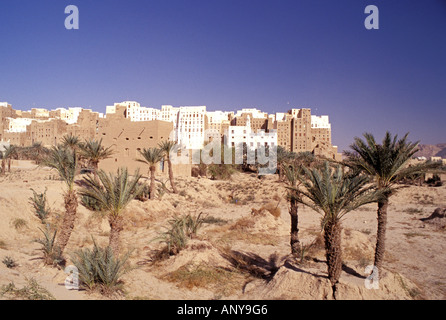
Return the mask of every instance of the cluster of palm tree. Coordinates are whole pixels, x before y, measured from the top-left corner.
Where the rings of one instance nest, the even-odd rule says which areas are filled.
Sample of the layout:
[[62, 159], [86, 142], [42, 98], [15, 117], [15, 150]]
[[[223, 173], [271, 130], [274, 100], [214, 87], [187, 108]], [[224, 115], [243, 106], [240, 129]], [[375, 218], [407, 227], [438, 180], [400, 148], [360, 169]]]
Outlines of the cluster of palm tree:
[[149, 166], [150, 178], [151, 179], [149, 192], [151, 201], [155, 198], [155, 186], [156, 176], [155, 178], [157, 164], [166, 159], [168, 166], [168, 172], [170, 184], [172, 188], [172, 192], [176, 194], [178, 191], [174, 179], [172, 164], [171, 160], [170, 153], [175, 145], [175, 142], [166, 140], [158, 144], [158, 147], [145, 149], [139, 152], [143, 159], [137, 159], [137, 161], [147, 164]]
[[[111, 229], [109, 240], [109, 246], [115, 255], [119, 254], [120, 233], [123, 229], [123, 213], [127, 205], [143, 191], [144, 185], [139, 182], [142, 176], [137, 170], [131, 178], [126, 167], [118, 169], [116, 174], [107, 173], [103, 170], [99, 170], [99, 162], [110, 157], [113, 153], [112, 149], [104, 147], [101, 140], [87, 140], [82, 143], [78, 137], [71, 135], [63, 136], [61, 144], [50, 149], [42, 161], [42, 165], [55, 169], [66, 186], [66, 190], [64, 194], [65, 213], [56, 240], [58, 249], [63, 253], [74, 228], [78, 204], [78, 196], [87, 197], [93, 200], [107, 215]], [[156, 148], [145, 149], [139, 152], [143, 158], [137, 160], [149, 164], [149, 170], [151, 174], [150, 199], [154, 199], [155, 173], [157, 164], [166, 158], [169, 168], [169, 178], [174, 193], [178, 192], [173, 177], [172, 165], [169, 154], [175, 143], [168, 141], [164, 141]], [[85, 162], [94, 175], [87, 174], [79, 184], [83, 186], [76, 192], [76, 177], [80, 172], [80, 162]]]
[[6, 161], [8, 161], [8, 172], [12, 171], [11, 170], [11, 159], [15, 156], [17, 155], [17, 148], [13, 145], [8, 146], [4, 147], [3, 151], [0, 151], [1, 165], [1, 173], [3, 176], [6, 172]]
[[[80, 168], [79, 163], [80, 157], [78, 153], [80, 149], [83, 157], [93, 162], [98, 159], [104, 159], [110, 156], [109, 150], [101, 145], [102, 141], [89, 140], [82, 144], [77, 137], [70, 135], [64, 137], [61, 144], [50, 149], [46, 157], [43, 158], [41, 165], [56, 169], [61, 179], [65, 183], [67, 188], [64, 194], [64, 200], [65, 212], [61, 226], [58, 234], [57, 241], [58, 248], [63, 252], [70, 238], [74, 226], [77, 213], [78, 201], [78, 197], [75, 188], [75, 180]], [[94, 150], [94, 152], [89, 153], [89, 150]]]
[[83, 181], [85, 186], [79, 191], [80, 195], [87, 196], [93, 199], [99, 203], [103, 211], [107, 213], [110, 227], [109, 246], [116, 258], [119, 256], [120, 246], [120, 233], [123, 229], [123, 214], [126, 207], [142, 190], [143, 186], [139, 184], [141, 176], [137, 170], [131, 179], [126, 168], [118, 169], [117, 174], [108, 174], [100, 169], [94, 177], [87, 175]]
[[289, 212], [291, 219], [291, 236], [290, 245], [292, 254], [299, 256], [301, 253], [301, 249], [299, 237], [298, 218], [298, 207], [299, 199], [301, 194], [297, 191], [302, 182], [302, 177], [304, 173], [304, 168], [309, 168], [317, 165], [316, 157], [312, 153], [308, 152], [296, 153], [287, 151], [282, 148], [278, 148], [278, 162], [279, 179], [283, 181], [284, 177], [288, 188], [287, 199], [290, 205]]
[[[407, 134], [401, 140], [387, 132], [381, 144], [377, 143], [372, 134], [364, 134], [365, 141], [357, 137], [351, 147], [352, 151], [345, 154], [346, 160], [341, 162], [321, 161], [310, 153], [292, 153], [278, 146], [277, 155], [279, 179], [287, 184], [289, 211], [291, 218], [291, 253], [299, 256], [301, 248], [299, 239], [298, 216], [298, 205], [302, 204], [313, 209], [321, 215], [321, 222], [324, 238], [328, 275], [334, 289], [339, 281], [342, 269], [341, 233], [342, 229], [341, 221], [350, 212], [366, 204], [378, 203], [378, 229], [374, 265], [381, 271], [385, 249], [385, 238], [388, 206], [390, 197], [395, 194], [399, 187], [397, 183], [408, 176], [423, 173], [438, 166], [437, 164], [425, 163], [410, 166], [408, 162], [418, 149], [418, 142], [414, 143], [407, 141]], [[120, 233], [123, 229], [123, 213], [128, 203], [140, 194], [144, 187], [140, 182], [141, 176], [138, 170], [131, 178], [126, 168], [119, 169], [115, 175], [98, 169], [100, 160], [109, 158], [112, 154], [111, 148], [105, 148], [102, 144], [102, 140], [92, 140], [80, 142], [79, 138], [70, 135], [63, 138], [62, 144], [44, 152], [42, 157], [43, 165], [56, 169], [66, 186], [64, 195], [65, 213], [57, 240], [61, 253], [65, 249], [74, 227], [78, 204], [78, 195], [94, 199], [107, 214], [111, 229], [109, 241], [109, 246], [115, 255], [119, 254]], [[164, 141], [154, 148], [140, 150], [141, 159], [136, 159], [148, 165], [150, 174], [150, 200], [155, 198], [156, 165], [163, 160], [167, 160], [170, 184], [174, 193], [178, 192], [174, 179], [170, 155], [175, 143], [170, 141]], [[94, 173], [83, 177], [80, 191], [75, 191], [75, 178], [79, 171], [79, 161], [86, 161]], [[14, 147], [5, 154], [2, 159], [14, 157]]]
[[278, 150], [278, 162], [279, 178], [284, 177], [287, 185], [291, 219], [291, 254], [299, 254], [300, 246], [298, 235], [298, 219], [297, 212], [298, 204], [302, 204], [311, 208], [322, 215], [321, 223], [324, 236], [324, 240], [329, 279], [335, 289], [340, 277], [342, 266], [341, 235], [341, 220], [348, 213], [366, 204], [373, 203], [378, 203], [378, 226], [374, 265], [381, 274], [385, 247], [385, 237], [389, 199], [399, 189], [398, 182], [408, 176], [422, 173], [432, 169], [438, 168], [439, 164], [427, 163], [422, 163], [415, 165], [408, 165], [409, 161], [418, 149], [418, 142], [414, 143], [407, 141], [407, 133], [401, 140], [387, 132], [381, 144], [377, 143], [372, 134], [364, 133], [365, 141], [357, 137], [351, 147], [352, 151], [345, 152], [346, 160], [341, 162], [327, 161], [317, 161], [307, 154], [298, 155], [282, 150]]
[[[75, 188], [76, 177], [80, 172], [80, 160], [86, 160], [93, 170], [93, 179], [90, 176], [84, 177], [84, 185], [91, 189], [91, 181], [95, 182], [97, 188], [95, 189], [96, 193], [109, 191], [102, 182], [103, 172], [98, 170], [99, 161], [110, 157], [112, 153], [111, 148], [105, 148], [102, 144], [102, 140], [88, 140], [81, 142], [78, 137], [68, 135], [63, 138], [61, 144], [50, 149], [47, 156], [43, 158], [42, 165], [55, 169], [66, 186], [64, 194], [64, 199], [65, 213], [60, 227], [58, 233], [56, 241], [58, 249], [63, 253], [73, 231], [77, 214], [78, 200], [78, 194], [82, 196], [85, 194], [92, 196], [90, 191], [83, 188], [78, 193]], [[118, 181], [112, 181], [119, 184], [112, 190], [119, 191], [115, 194], [122, 202], [128, 190], [127, 182], [129, 182], [128, 175], [126, 170], [118, 170]], [[111, 218], [110, 206], [103, 203], [103, 198], [96, 194], [95, 200], [99, 201], [105, 211], [109, 212]], [[134, 187], [131, 191], [131, 197], [138, 195]], [[116, 247], [114, 239], [109, 241]], [[135, 176], [139, 181], [139, 175]], [[117, 232], [113, 232], [114, 237]]]
[[346, 152], [347, 160], [343, 163], [354, 171], [358, 171], [370, 178], [376, 189], [382, 193], [382, 197], [377, 201], [378, 205], [377, 215], [378, 223], [377, 237], [374, 262], [374, 265], [381, 273], [385, 250], [385, 239], [387, 220], [387, 213], [390, 197], [395, 194], [401, 186], [396, 185], [402, 180], [408, 177], [425, 173], [430, 170], [438, 170], [442, 164], [438, 163], [426, 162], [413, 165], [409, 165], [408, 162], [418, 150], [419, 142], [413, 143], [407, 140], [408, 134], [399, 140], [397, 135], [393, 136], [387, 131], [381, 144], [378, 144], [372, 134], [366, 132], [364, 135], [365, 140], [358, 138], [354, 138], [355, 142], [351, 145], [352, 152]]
[[25, 147], [21, 147], [14, 145], [7, 146], [3, 148], [3, 151], [0, 151], [1, 166], [1, 170], [0, 174], [3, 175], [7, 172], [11, 172], [11, 161], [14, 159], [25, 159], [34, 160], [37, 164], [41, 163], [42, 159], [49, 153], [49, 149], [45, 148], [42, 143], [38, 142], [31, 146]]

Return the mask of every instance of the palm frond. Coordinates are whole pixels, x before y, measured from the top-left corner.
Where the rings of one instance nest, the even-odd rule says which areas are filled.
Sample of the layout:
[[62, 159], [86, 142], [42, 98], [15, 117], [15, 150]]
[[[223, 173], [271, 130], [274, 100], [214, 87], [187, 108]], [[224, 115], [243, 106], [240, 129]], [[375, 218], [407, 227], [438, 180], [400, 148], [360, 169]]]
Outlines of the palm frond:
[[346, 172], [342, 166], [330, 167], [329, 163], [325, 162], [323, 167], [311, 169], [304, 167], [302, 176], [300, 177], [301, 187], [297, 190], [291, 187], [288, 189], [295, 190], [300, 193], [300, 197], [295, 198], [298, 202], [310, 207], [324, 216], [323, 221], [331, 220], [335, 221], [339, 220], [348, 213], [363, 205], [378, 201], [382, 195], [382, 191], [377, 191], [374, 186], [368, 185], [370, 181], [368, 177], [354, 172]]
[[138, 170], [135, 173], [133, 179], [130, 179], [127, 168], [120, 168], [116, 174], [108, 174], [101, 169], [98, 173], [98, 179], [96, 179], [90, 175], [84, 176], [84, 182], [85, 186], [79, 192], [80, 195], [92, 198], [106, 211], [112, 216], [119, 216], [123, 210], [143, 189], [143, 185], [138, 183], [141, 177]]
[[80, 138], [71, 134], [64, 136], [61, 141], [62, 146], [72, 149], [72, 150], [77, 148], [80, 147], [81, 143]]
[[80, 144], [80, 152], [81, 156], [89, 160], [92, 164], [96, 165], [99, 161], [110, 158], [114, 153], [111, 146], [106, 148], [102, 145], [102, 140], [97, 140], [93, 139], [91, 140], [87, 140], [83, 143]]
[[140, 155], [144, 158], [142, 159], [135, 159], [139, 162], [141, 162], [147, 164], [152, 167], [153, 166], [154, 166], [161, 161], [164, 157], [164, 153], [162, 149], [157, 148], [153, 148], [145, 149], [145, 148], [141, 151], [139, 151]]
[[397, 135], [393, 136], [387, 131], [381, 144], [377, 144], [372, 134], [368, 133], [364, 134], [365, 141], [356, 137], [354, 142], [350, 147], [353, 151], [344, 153], [347, 157], [345, 164], [357, 171], [361, 171], [374, 178], [377, 185], [382, 188], [390, 188], [393, 184], [415, 172], [423, 172], [422, 165], [415, 168], [409, 169], [408, 162], [418, 150], [419, 142], [412, 143], [408, 141], [408, 134], [399, 140]]
[[172, 151], [176, 144], [174, 141], [164, 140], [166, 141], [163, 141], [158, 144], [158, 148], [162, 150], [164, 155], [168, 157], [171, 151]]
[[56, 146], [51, 149], [49, 153], [42, 161], [42, 165], [48, 167], [52, 168], [57, 170], [61, 179], [67, 184], [69, 190], [73, 190], [75, 180], [75, 176], [77, 172], [78, 166], [76, 153], [72, 151], [60, 146]]

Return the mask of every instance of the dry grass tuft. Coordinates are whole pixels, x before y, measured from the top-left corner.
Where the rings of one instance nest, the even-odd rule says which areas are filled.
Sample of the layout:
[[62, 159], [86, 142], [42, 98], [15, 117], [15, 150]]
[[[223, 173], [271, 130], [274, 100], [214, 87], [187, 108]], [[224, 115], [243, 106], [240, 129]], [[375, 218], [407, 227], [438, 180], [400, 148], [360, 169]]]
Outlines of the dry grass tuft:
[[17, 230], [19, 230], [23, 229], [27, 227], [27, 222], [26, 220], [19, 218], [17, 218], [12, 221], [12, 223], [13, 227]]
[[254, 216], [261, 215], [265, 215], [265, 212], [267, 212], [277, 219], [281, 216], [281, 210], [278, 205], [279, 205], [280, 201], [276, 204], [272, 203], [268, 203], [259, 209], [252, 208], [251, 210], [251, 214]]
[[234, 270], [225, 269], [220, 267], [215, 267], [204, 265], [200, 265], [196, 266], [191, 264], [183, 266], [178, 269], [163, 276], [162, 279], [176, 284], [178, 288], [185, 288], [189, 290], [196, 288], [201, 288], [212, 289], [216, 291], [216, 294], [229, 295], [237, 291], [241, 291], [248, 278], [247, 276]]
[[236, 231], [245, 231], [249, 229], [252, 229], [255, 225], [255, 221], [250, 217], [243, 217], [236, 221], [234, 224], [229, 227], [229, 230]]
[[55, 300], [51, 293], [44, 288], [33, 279], [27, 280], [27, 285], [20, 289], [16, 287], [14, 283], [12, 282], [7, 285], [0, 287], [0, 296], [10, 300]]

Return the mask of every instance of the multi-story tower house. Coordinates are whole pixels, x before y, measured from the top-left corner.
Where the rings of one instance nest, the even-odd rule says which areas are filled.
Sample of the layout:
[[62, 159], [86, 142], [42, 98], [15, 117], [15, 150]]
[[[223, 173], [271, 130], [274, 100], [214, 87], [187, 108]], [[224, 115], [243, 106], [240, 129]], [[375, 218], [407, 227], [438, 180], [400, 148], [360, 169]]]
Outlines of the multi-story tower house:
[[262, 147], [266, 147], [271, 148], [277, 146], [277, 134], [275, 130], [271, 130], [269, 133], [264, 130], [259, 130], [255, 132], [252, 128], [249, 114], [246, 119], [247, 121], [245, 126], [230, 126], [226, 136], [226, 145], [229, 147], [239, 147], [246, 146], [248, 150], [256, 150]]
[[204, 145], [205, 132], [207, 119], [206, 114], [206, 106], [198, 106], [196, 107], [180, 107], [178, 115], [177, 132], [178, 144], [184, 148], [196, 150], [197, 149], [201, 149]]
[[73, 124], [77, 123], [78, 118], [83, 109], [79, 107], [75, 107], [77, 108], [69, 108], [67, 109], [63, 108], [59, 108], [55, 110], [49, 111], [49, 117], [51, 118], [60, 119], [64, 121], [68, 124]]
[[62, 138], [66, 133], [67, 123], [59, 119], [53, 119], [49, 120], [33, 120], [30, 125], [27, 126], [26, 135], [26, 145], [29, 146], [37, 142], [41, 142], [44, 146], [53, 146], [57, 145]]
[[178, 133], [177, 129], [178, 121], [178, 116], [180, 108], [171, 106], [172, 105], [163, 105], [161, 109], [160, 118], [159, 120], [173, 123], [173, 129], [171, 135], [171, 140], [174, 141], [178, 141]]
[[208, 136], [212, 136], [212, 140], [218, 140], [222, 141], [226, 130], [230, 127], [230, 119], [232, 119], [234, 112], [218, 111], [214, 111], [212, 112], [207, 112], [207, 125], [206, 129], [208, 133]]
[[237, 111], [231, 123], [232, 126], [246, 126], [248, 121], [248, 115], [250, 120], [250, 126], [253, 132], [256, 132], [262, 130], [266, 131], [268, 128], [268, 114], [256, 109], [244, 109]]
[[317, 141], [318, 142], [322, 142], [326, 144], [331, 145], [331, 125], [329, 122], [329, 117], [327, 116], [316, 116], [312, 115], [311, 118], [311, 132], [313, 143]]
[[6, 102], [0, 102], [0, 141], [4, 141], [5, 140], [4, 135], [4, 131], [8, 128], [9, 124], [7, 124], [7, 118], [12, 118], [16, 116], [16, 114], [12, 108], [12, 106]]
[[292, 119], [291, 146], [292, 146], [291, 151], [295, 152], [299, 152], [312, 151], [311, 144], [312, 140], [311, 135], [311, 109], [293, 109], [288, 112], [292, 115]]
[[75, 124], [67, 126], [67, 133], [72, 135], [77, 136], [82, 140], [88, 140], [93, 139], [97, 136], [99, 124], [99, 119], [102, 118], [100, 114], [88, 109], [84, 109], [79, 113], [77, 121]]
[[145, 107], [141, 107], [139, 103], [134, 101], [126, 101], [119, 103], [115, 103], [114, 106], [107, 106], [106, 111], [107, 114], [112, 114], [116, 113], [116, 109], [119, 107], [125, 107], [124, 116], [129, 119], [133, 122], [158, 120], [160, 117], [160, 110], [152, 108]]
[[282, 147], [288, 151], [292, 151], [292, 130], [293, 118], [291, 114], [287, 113], [276, 113], [275, 118], [274, 124], [274, 128], [277, 132], [277, 139], [278, 145]]

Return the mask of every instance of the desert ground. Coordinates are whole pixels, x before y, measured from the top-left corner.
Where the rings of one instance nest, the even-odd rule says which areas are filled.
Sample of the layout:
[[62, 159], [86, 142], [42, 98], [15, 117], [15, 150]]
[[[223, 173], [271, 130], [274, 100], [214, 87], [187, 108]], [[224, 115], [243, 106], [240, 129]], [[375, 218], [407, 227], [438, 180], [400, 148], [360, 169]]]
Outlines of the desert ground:
[[[154, 200], [143, 202], [135, 200], [128, 206], [125, 216], [125, 227], [121, 236], [121, 253], [132, 251], [129, 261], [133, 269], [123, 276], [123, 290], [110, 296], [84, 290], [67, 290], [63, 284], [67, 276], [63, 269], [44, 265], [39, 244], [33, 240], [42, 237], [42, 224], [35, 214], [29, 200], [33, 189], [39, 192], [47, 191], [52, 221], [56, 222], [64, 212], [63, 201], [64, 183], [57, 179], [57, 173], [47, 168], [38, 167], [29, 162], [21, 161], [13, 165], [12, 172], [0, 177], [0, 261], [9, 256], [18, 263], [13, 269], [0, 262], [0, 288], [12, 283], [18, 288], [24, 287], [32, 278], [57, 300], [114, 299], [200, 300], [221, 299], [249, 300], [269, 299], [333, 299], [332, 289], [328, 279], [323, 247], [320, 242], [320, 215], [308, 208], [299, 206], [300, 241], [306, 249], [303, 260], [290, 256], [290, 217], [285, 196], [287, 191], [276, 175], [259, 179], [255, 174], [237, 173], [229, 181], [216, 181], [203, 177], [176, 178], [179, 194], [163, 192]], [[430, 217], [436, 208], [446, 206], [446, 185], [441, 187], [411, 186], [402, 189], [392, 198], [389, 209], [384, 273], [379, 277], [379, 289], [366, 289], [366, 267], [372, 264], [376, 235], [376, 204], [368, 205], [348, 214], [342, 223], [344, 229], [342, 237], [344, 266], [336, 299], [446, 299], [446, 236], [445, 223], [436, 218], [434, 224], [420, 219]], [[187, 247], [178, 254], [158, 261], [154, 257], [164, 244], [154, 240], [167, 225], [173, 215], [200, 214], [207, 219], [194, 239], [189, 240]], [[77, 222], [66, 250], [68, 254], [82, 248], [92, 247], [93, 239], [102, 246], [108, 245], [109, 227], [107, 220], [79, 205]], [[254, 216], [250, 213], [263, 207], [280, 209], [280, 216], [277, 220], [266, 210], [261, 214]], [[4, 294], [0, 299], [13, 299], [17, 297]], [[158, 177], [169, 186], [167, 177]]]

